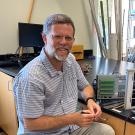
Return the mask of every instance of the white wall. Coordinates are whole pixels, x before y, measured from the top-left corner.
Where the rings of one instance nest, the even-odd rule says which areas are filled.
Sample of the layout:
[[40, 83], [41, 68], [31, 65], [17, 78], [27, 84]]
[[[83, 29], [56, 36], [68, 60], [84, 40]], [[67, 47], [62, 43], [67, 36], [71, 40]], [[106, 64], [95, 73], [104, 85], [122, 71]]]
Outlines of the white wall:
[[[75, 43], [78, 44], [82, 44], [84, 45], [84, 49], [92, 49], [93, 40], [90, 34], [93, 31], [89, 32], [91, 25], [89, 25], [88, 20], [85, 9], [84, 5], [83, 0], [35, 0], [35, 3], [31, 20], [32, 23], [38, 23], [43, 24], [44, 21], [47, 16], [54, 13], [65, 13], [70, 16], [73, 20], [75, 24], [76, 29], [76, 33], [75, 37], [76, 39]], [[15, 53], [15, 52], [18, 47], [18, 41], [17, 30], [18, 22], [27, 22], [31, 3], [31, 0], [1, 0], [0, 9], [0, 54]]]

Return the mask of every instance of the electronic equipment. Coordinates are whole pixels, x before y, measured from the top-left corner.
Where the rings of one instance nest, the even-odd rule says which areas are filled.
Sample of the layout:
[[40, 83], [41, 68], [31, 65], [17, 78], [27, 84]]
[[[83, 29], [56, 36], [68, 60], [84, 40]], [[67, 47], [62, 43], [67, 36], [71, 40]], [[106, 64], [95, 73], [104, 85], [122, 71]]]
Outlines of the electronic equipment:
[[135, 108], [135, 69], [128, 69], [127, 72], [127, 80], [126, 85], [125, 100], [125, 109], [130, 109]]
[[6, 55], [8, 56], [4, 58], [6, 59], [1, 60], [3, 59], [0, 59], [0, 67], [10, 67], [14, 66], [21, 67], [21, 68], [27, 64], [29, 62], [37, 56], [34, 54], [24, 54], [20, 57], [16, 55], [12, 56], [8, 55], [10, 56]]
[[131, 112], [134, 116], [135, 114], [135, 109], [132, 109]]
[[5, 60], [7, 61], [3, 60], [3, 62], [1, 59], [0, 63], [0, 67], [7, 67], [18, 66], [18, 65], [17, 61], [16, 63], [11, 60]]
[[19, 46], [22, 47], [33, 47], [35, 51], [36, 50], [40, 51], [44, 44], [41, 33], [42, 33], [43, 27], [44, 26], [40, 24], [24, 23], [18, 23], [19, 37]]
[[113, 74], [111, 75], [97, 75], [97, 99], [119, 99], [123, 98], [123, 100], [125, 95], [126, 81], [126, 75]]

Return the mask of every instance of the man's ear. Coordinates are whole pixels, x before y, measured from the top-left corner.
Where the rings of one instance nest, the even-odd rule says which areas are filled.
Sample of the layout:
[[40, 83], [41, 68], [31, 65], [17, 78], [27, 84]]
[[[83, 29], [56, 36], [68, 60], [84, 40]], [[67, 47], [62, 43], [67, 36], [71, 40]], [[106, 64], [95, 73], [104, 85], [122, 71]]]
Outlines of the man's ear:
[[47, 41], [46, 36], [43, 32], [42, 34], [42, 38], [45, 44], [46, 44]]

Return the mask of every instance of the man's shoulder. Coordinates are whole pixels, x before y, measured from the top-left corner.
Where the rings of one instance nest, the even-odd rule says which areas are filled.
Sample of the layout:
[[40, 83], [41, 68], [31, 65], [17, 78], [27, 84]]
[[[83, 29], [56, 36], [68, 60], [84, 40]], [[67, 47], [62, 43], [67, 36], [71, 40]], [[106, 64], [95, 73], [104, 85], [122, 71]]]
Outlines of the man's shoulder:
[[70, 52], [67, 58], [68, 61], [72, 62], [76, 62], [76, 60], [75, 56], [71, 53]]
[[38, 71], [38, 73], [42, 72], [42, 67], [43, 65], [41, 61], [40, 62], [40, 58], [39, 60], [38, 57], [34, 59], [25, 65], [20, 71], [20, 73], [24, 73], [28, 75], [29, 74], [36, 74]]

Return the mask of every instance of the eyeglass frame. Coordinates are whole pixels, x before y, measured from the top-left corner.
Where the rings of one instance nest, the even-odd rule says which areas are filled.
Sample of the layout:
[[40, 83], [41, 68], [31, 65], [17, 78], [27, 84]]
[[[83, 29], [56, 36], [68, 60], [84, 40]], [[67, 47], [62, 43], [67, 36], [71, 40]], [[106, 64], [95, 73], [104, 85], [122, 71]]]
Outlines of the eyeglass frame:
[[65, 36], [57, 34], [49, 34], [49, 35], [53, 40], [58, 41], [62, 41], [64, 37], [65, 41], [70, 42], [72, 42], [76, 39], [75, 38], [67, 35]]

